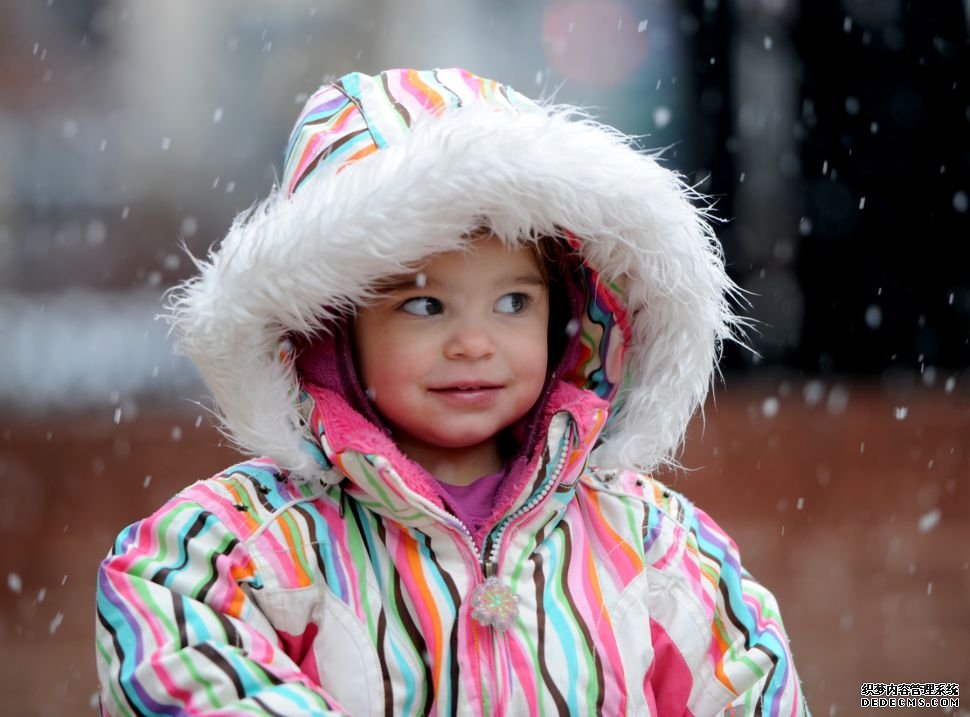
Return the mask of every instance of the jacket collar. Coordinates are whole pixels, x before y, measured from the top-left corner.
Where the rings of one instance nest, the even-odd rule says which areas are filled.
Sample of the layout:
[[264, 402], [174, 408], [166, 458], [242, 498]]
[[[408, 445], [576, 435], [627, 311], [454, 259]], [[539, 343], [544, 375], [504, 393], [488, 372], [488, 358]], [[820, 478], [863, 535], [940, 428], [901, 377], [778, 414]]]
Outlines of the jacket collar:
[[[304, 397], [311, 435], [318, 441], [322, 454], [317, 457], [335, 466], [346, 480], [343, 486], [354, 498], [375, 512], [411, 527], [422, 527], [438, 521], [462, 529], [461, 524], [446, 509], [434, 479], [420, 466], [403, 455], [390, 436], [352, 408], [340, 394], [328, 389], [310, 385]], [[607, 418], [609, 404], [594, 393], [560, 381], [551, 388], [538, 420], [537, 430], [540, 438], [531, 454], [518, 456], [505, 483], [497, 495], [494, 518], [486, 522], [483, 532], [506, 516], [526, 508], [530, 510], [547, 501], [542, 499], [555, 492], [574, 488]], [[484, 536], [475, 536], [479, 544]]]

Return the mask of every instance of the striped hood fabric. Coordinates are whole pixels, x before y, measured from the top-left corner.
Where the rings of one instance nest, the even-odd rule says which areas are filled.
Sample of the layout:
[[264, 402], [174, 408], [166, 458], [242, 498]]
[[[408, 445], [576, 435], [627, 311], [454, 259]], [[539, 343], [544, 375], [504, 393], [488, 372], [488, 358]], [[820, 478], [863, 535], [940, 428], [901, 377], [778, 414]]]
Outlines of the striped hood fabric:
[[[351, 75], [313, 95], [290, 141], [284, 184], [276, 197], [241, 220], [173, 307], [184, 347], [199, 363], [240, 443], [265, 453], [188, 487], [152, 515], [123, 530], [98, 572], [96, 645], [102, 715], [492, 716], [497, 715], [801, 716], [808, 713], [775, 599], [742, 565], [736, 545], [707, 514], [639, 469], [594, 466], [593, 449], [606, 431], [605, 455], [617, 461], [628, 452], [653, 465], [672, 450], [709, 380], [715, 346], [730, 324], [722, 298], [727, 282], [705, 225], [675, 177], [598, 125], [531, 102], [502, 86], [460, 70], [400, 71], [374, 76]], [[475, 536], [450, 512], [388, 437], [333, 389], [296, 383], [292, 340], [367, 297], [368, 283], [437, 251], [459, 248], [462, 236], [484, 222], [508, 242], [529, 241], [533, 231], [560, 233], [584, 261], [581, 360], [550, 386], [533, 419], [539, 439], [521, 471], [502, 485], [492, 515]]]
[[238, 218], [219, 247], [200, 263], [200, 274], [173, 292], [170, 312], [181, 351], [193, 359], [215, 397], [227, 433], [246, 453], [269, 455], [299, 477], [325, 477], [307, 447], [307, 432], [287, 338], [311, 335], [368, 298], [373, 282], [437, 253], [461, 248], [468, 233], [485, 225], [509, 244], [532, 241], [539, 235], [560, 235], [581, 257], [581, 275], [586, 292], [577, 364], [566, 373], [573, 385], [590, 389], [613, 405], [596, 461], [603, 465], [636, 466], [648, 470], [673, 460], [689, 420], [707, 394], [721, 342], [730, 336], [735, 322], [727, 302], [733, 287], [724, 270], [720, 249], [692, 190], [653, 156], [634, 149], [631, 139], [588, 118], [575, 108], [534, 102], [509, 87], [459, 69], [393, 70], [374, 76], [349, 74], [311, 95], [289, 139], [282, 182], [265, 201]]

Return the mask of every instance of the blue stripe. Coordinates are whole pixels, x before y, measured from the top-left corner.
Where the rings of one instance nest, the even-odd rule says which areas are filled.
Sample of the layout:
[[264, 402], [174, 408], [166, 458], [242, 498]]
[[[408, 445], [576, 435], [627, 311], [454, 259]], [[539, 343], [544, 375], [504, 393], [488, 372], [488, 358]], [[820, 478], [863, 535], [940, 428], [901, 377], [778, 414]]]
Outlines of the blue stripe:
[[[410, 531], [415, 537], [422, 560], [421, 565], [425, 570], [425, 574], [432, 576], [442, 600], [438, 601], [435, 607], [438, 612], [443, 626], [456, 621], [457, 613], [457, 607], [450, 598], [450, 593], [444, 580], [431, 559], [431, 552], [428, 542], [428, 536], [418, 531]], [[458, 686], [451, 684], [451, 680], [444, 680], [438, 687], [445, 688], [446, 692], [442, 697], [445, 705], [454, 705], [456, 697], [453, 692]], [[443, 656], [443, 663], [447, 663], [451, 659], [455, 659], [456, 655]], [[445, 640], [443, 635], [443, 647], [450, 648], [450, 640]], [[446, 604], [449, 610], [448, 614], [444, 612]]]
[[[555, 594], [556, 580], [546, 580], [543, 603], [547, 620], [552, 626], [559, 639], [562, 653], [565, 658], [568, 671], [566, 681], [568, 685], [567, 699], [569, 708], [569, 714], [579, 714], [578, 696], [579, 680], [579, 668], [576, 656], [580, 648], [570, 627], [570, 618], [560, 609], [566, 605], [561, 604]], [[546, 574], [550, 576], [560, 576], [566, 581], [566, 569], [562, 562], [559, 543], [550, 535], [543, 543], [543, 547], [548, 551], [549, 561], [543, 561]]]
[[[341, 83], [345, 92], [354, 100], [356, 100], [358, 108], [361, 112], [366, 126], [372, 138], [378, 149], [382, 149], [387, 146], [387, 142], [383, 135], [378, 131], [376, 123], [372, 121], [369, 111], [369, 107], [364, 107], [362, 101], [361, 80], [373, 83], [377, 79], [358, 73], [351, 73], [341, 78]], [[383, 96], [383, 87], [381, 91]]]
[[[333, 102], [323, 105], [321, 109], [306, 116], [300, 119], [300, 124], [294, 127], [287, 144], [284, 156], [284, 167], [289, 160], [292, 150], [308, 124], [317, 122], [323, 119], [329, 119], [335, 116], [344, 110], [350, 100], [343, 96], [338, 94], [337, 96], [341, 101], [335, 103]], [[315, 129], [309, 131], [312, 134], [317, 133]]]
[[404, 691], [405, 699], [402, 714], [406, 715], [411, 714], [416, 705], [417, 681], [417, 677], [415, 672], [409, 668], [392, 630], [387, 630], [388, 641], [392, 652], [396, 660], [395, 664], [401, 671], [401, 676], [404, 682]]

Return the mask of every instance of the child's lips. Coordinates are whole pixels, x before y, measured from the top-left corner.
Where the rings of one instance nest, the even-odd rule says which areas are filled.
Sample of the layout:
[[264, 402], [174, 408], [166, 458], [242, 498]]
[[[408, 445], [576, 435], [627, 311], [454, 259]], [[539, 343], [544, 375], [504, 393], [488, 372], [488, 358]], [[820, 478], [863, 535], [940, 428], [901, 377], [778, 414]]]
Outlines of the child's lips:
[[499, 384], [476, 382], [461, 382], [454, 384], [429, 388], [431, 393], [446, 401], [455, 405], [474, 407], [487, 406], [496, 400], [503, 386]]

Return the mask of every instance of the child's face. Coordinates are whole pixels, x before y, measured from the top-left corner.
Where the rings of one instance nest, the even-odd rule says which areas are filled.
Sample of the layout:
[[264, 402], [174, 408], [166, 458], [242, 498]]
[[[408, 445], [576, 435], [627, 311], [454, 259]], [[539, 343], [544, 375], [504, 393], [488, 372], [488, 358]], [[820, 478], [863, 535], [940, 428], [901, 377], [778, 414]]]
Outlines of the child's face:
[[547, 286], [534, 252], [527, 248], [507, 249], [495, 236], [477, 240], [471, 253], [451, 252], [434, 256], [415, 273], [389, 278], [379, 301], [360, 310], [355, 323], [355, 340], [361, 380], [379, 413], [385, 418], [402, 448], [419, 450], [480, 448], [496, 441], [496, 435], [528, 412], [541, 394], [546, 377], [549, 304]]

